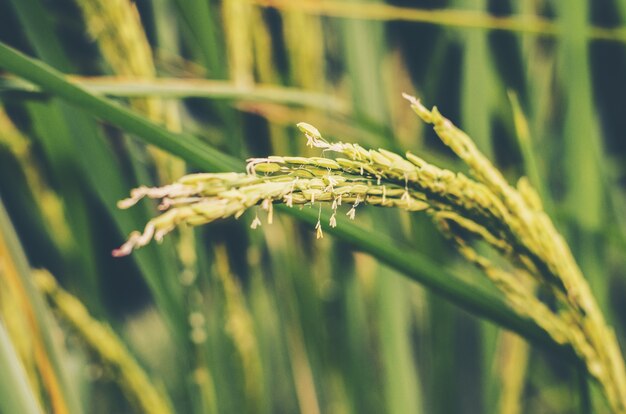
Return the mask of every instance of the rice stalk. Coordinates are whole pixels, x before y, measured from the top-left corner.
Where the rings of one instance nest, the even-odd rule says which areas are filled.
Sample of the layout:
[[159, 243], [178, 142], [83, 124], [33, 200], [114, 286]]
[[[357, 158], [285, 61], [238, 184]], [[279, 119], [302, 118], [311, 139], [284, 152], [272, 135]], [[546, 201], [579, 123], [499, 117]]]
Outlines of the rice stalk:
[[289, 54], [290, 72], [293, 84], [311, 90], [324, 90], [325, 82], [325, 65], [324, 34], [321, 19], [316, 16], [308, 15], [296, 9], [292, 9], [282, 13], [285, 46]]
[[[432, 124], [439, 137], [471, 168], [473, 175], [501, 200], [506, 208], [505, 224], [510, 231], [508, 243], [518, 252], [509, 257], [517, 272], [528, 273], [541, 287], [550, 287], [557, 305], [554, 311], [546, 307], [540, 312], [540, 303], [533, 292], [521, 292], [521, 287], [504, 281], [511, 276], [520, 277], [491, 266], [486, 259], [476, 255], [468, 248], [465, 240], [453, 230], [449, 234], [456, 242], [461, 253], [485, 270], [490, 277], [498, 274], [507, 290], [499, 286], [516, 310], [522, 314], [532, 308], [536, 315], [527, 314], [540, 326], [548, 320], [541, 317], [540, 313], [547, 313], [552, 327], [545, 330], [557, 341], [561, 333], [585, 364], [589, 372], [600, 384], [612, 410], [619, 413], [626, 411], [626, 374], [619, 345], [612, 329], [607, 325], [586, 281], [574, 259], [568, 246], [543, 209], [538, 195], [525, 179], [519, 180], [517, 189], [509, 186], [502, 175], [476, 147], [468, 136], [455, 127], [434, 108], [430, 112], [418, 101], [411, 97], [407, 97], [416, 113], [427, 123]], [[520, 289], [514, 296], [509, 292], [509, 288]], [[514, 301], [518, 294], [520, 300], [516, 307]], [[560, 326], [562, 331], [558, 335], [556, 329]], [[485, 241], [491, 244], [488, 239], [478, 234]], [[461, 228], [469, 229], [461, 224]], [[520, 308], [526, 306], [526, 310]]]
[[[316, 379], [320, 373], [316, 369], [315, 361], [311, 352], [314, 352], [315, 345], [308, 341], [306, 335], [307, 331], [314, 328], [303, 325], [302, 320], [307, 317], [306, 312], [314, 309], [304, 309], [301, 302], [298, 298], [303, 298], [303, 289], [315, 289], [312, 284], [300, 285], [298, 281], [301, 270], [302, 262], [297, 243], [299, 236], [294, 230], [293, 223], [281, 222], [281, 226], [286, 237], [273, 237], [274, 229], [268, 229], [262, 233], [269, 248], [271, 264], [269, 271], [276, 275], [281, 274], [281, 278], [275, 277], [271, 289], [274, 303], [270, 306], [275, 307], [275, 322], [279, 324], [280, 328], [274, 335], [282, 337], [282, 352], [288, 365], [286, 370], [290, 373], [298, 409], [302, 414], [318, 414], [322, 413], [319, 384]], [[316, 261], [306, 263], [313, 269], [316, 267]], [[252, 258], [252, 263], [258, 263], [259, 258]]]
[[[614, 332], [606, 323], [590, 290], [565, 241], [543, 209], [540, 198], [525, 178], [520, 179], [516, 188], [509, 185], [502, 175], [478, 149], [470, 138], [440, 114], [436, 107], [429, 110], [413, 97], [405, 95], [412, 108], [425, 123], [432, 124], [439, 138], [468, 165], [474, 178], [437, 167], [410, 153], [404, 157], [385, 150], [366, 149], [357, 144], [327, 142], [313, 126], [303, 123], [298, 125], [307, 138], [308, 145], [322, 150], [322, 154], [335, 153], [338, 157], [273, 157], [248, 159], [247, 173], [194, 174], [182, 178], [174, 184], [159, 188], [141, 188], [134, 190], [129, 199], [120, 202], [120, 208], [129, 207], [144, 197], [161, 199], [162, 215], [150, 221], [143, 232], [135, 232], [114, 255], [124, 255], [154, 239], [158, 241], [180, 224], [199, 225], [230, 216], [240, 217], [247, 209], [258, 205], [267, 212], [267, 222], [272, 223], [274, 202], [290, 206], [318, 203], [321, 213], [322, 203], [331, 204], [332, 214], [329, 225], [335, 226], [339, 205], [350, 204], [347, 216], [353, 219], [359, 206], [366, 204], [415, 211], [426, 210], [462, 255], [486, 274], [518, 314], [531, 319], [551, 336], [556, 343], [570, 345], [585, 364], [589, 373], [600, 385], [614, 413], [626, 413], [626, 374], [623, 360]], [[473, 246], [478, 241], [488, 244], [508, 262], [506, 266], [482, 256]], [[536, 293], [538, 287], [550, 294], [549, 302], [540, 299]], [[315, 228], [318, 238], [323, 237], [322, 225], [319, 219]], [[255, 228], [262, 224], [257, 213], [250, 227]]]
[[498, 378], [501, 383], [501, 387], [498, 404], [498, 412], [501, 414], [518, 414], [522, 413], [524, 391], [530, 353], [530, 348], [527, 342], [522, 338], [510, 332], [504, 332], [500, 333], [497, 351], [498, 353], [497, 358], [499, 363]]
[[225, 0], [222, 4], [222, 11], [226, 41], [230, 75], [230, 79], [239, 87], [247, 87], [254, 84], [254, 79], [253, 42], [251, 29], [254, 17], [251, 5], [245, 0]]
[[[338, 97], [293, 87], [279, 86], [275, 68], [271, 60], [271, 40], [267, 31], [259, 27], [260, 20], [256, 20], [254, 33], [255, 61], [255, 69], [263, 83], [258, 83], [244, 87], [238, 86], [234, 82], [199, 78], [169, 78], [161, 77], [157, 79], [139, 78], [131, 79], [107, 76], [87, 77], [72, 75], [66, 78], [95, 94], [125, 98], [158, 97], [169, 99], [197, 97], [217, 100], [221, 99], [248, 102], [265, 102], [324, 110], [340, 115], [346, 115], [350, 112], [347, 103]], [[39, 87], [21, 79], [8, 77], [0, 79], [3, 91], [18, 92], [33, 94], [43, 93]], [[260, 19], [260, 15], [255, 12], [255, 19]]]
[[6, 275], [6, 265], [0, 260], [0, 315], [4, 315], [3, 322], [8, 335], [13, 345], [26, 374], [28, 379], [29, 386], [36, 397], [38, 401], [42, 401], [42, 396], [44, 395], [38, 375], [37, 364], [35, 356], [35, 339], [31, 333], [28, 318], [28, 314], [24, 312], [24, 308], [19, 290], [11, 283], [14, 279]]
[[143, 412], [147, 413], [164, 414], [173, 412], [170, 403], [163, 391], [156, 388], [152, 383], [148, 375], [139, 365], [122, 342], [108, 326], [93, 319], [81, 302], [58, 286], [57, 282], [51, 274], [44, 270], [35, 270], [34, 275], [34, 281], [38, 288], [46, 297], [50, 305], [84, 342], [108, 367], [112, 368], [121, 389], [132, 403]]
[[[123, 77], [136, 77], [150, 79], [157, 77], [151, 48], [142, 26], [136, 6], [128, 0], [76, 0], [82, 11], [90, 34], [97, 42], [102, 54], [114, 73]], [[157, 99], [133, 99], [130, 104], [136, 109], [145, 114], [153, 120], [160, 121], [162, 117], [161, 101]]]
[[20, 360], [6, 331], [2, 320], [0, 320], [0, 364], [3, 369], [3, 374], [0, 380], [0, 411], [8, 413], [38, 414], [43, 412], [39, 404], [30, 387]]
[[2, 107], [0, 107], [0, 147], [6, 147], [13, 155], [19, 164], [23, 172], [29, 188], [32, 193], [47, 230], [57, 246], [66, 253], [76, 248], [67, 220], [65, 218], [65, 207], [62, 199], [48, 185], [37, 165], [30, 142], [17, 128]]
[[[424, 9], [394, 6], [386, 4], [341, 2], [333, 0], [305, 0], [296, 2], [291, 0], [248, 0], [262, 7], [268, 7], [280, 10], [298, 10], [305, 13], [327, 16], [354, 19], [365, 19], [385, 21], [406, 21], [469, 29], [499, 30], [558, 38], [563, 35], [563, 29], [555, 22], [549, 19], [534, 15], [504, 16], [496, 16], [487, 13], [474, 11], [447, 9]], [[622, 43], [626, 42], [626, 29], [622, 27], [611, 28], [596, 26], [591, 26], [586, 35], [588, 39], [618, 42]]]
[[[144, 30], [136, 6], [130, 0], [76, 0], [82, 11], [89, 31], [98, 44], [102, 54], [114, 73], [122, 77], [142, 79], [148, 81], [152, 81], [158, 76], [151, 47]], [[159, 97], [134, 97], [130, 99], [131, 107], [156, 122], [164, 124], [168, 127], [176, 123], [177, 109], [167, 104]], [[184, 170], [184, 164], [169, 154], [157, 148], [149, 147], [150, 152], [155, 161], [162, 182], [170, 181]]]
[[60, 388], [59, 384], [43, 346], [39, 328], [34, 318], [31, 306], [20, 283], [20, 278], [15, 273], [15, 269], [8, 258], [0, 260], [0, 312], [4, 326], [27, 376], [29, 387], [39, 403], [48, 399], [55, 413], [69, 413]]
[[[320, 19], [315, 16], [308, 16], [295, 10], [291, 10], [281, 13], [282, 38], [289, 67], [289, 84], [300, 88], [304, 91], [319, 91], [324, 90], [325, 78], [324, 69], [324, 39]], [[280, 83], [279, 71], [274, 60], [269, 26], [260, 21], [255, 28], [256, 63], [260, 81], [266, 83]], [[283, 126], [266, 117], [268, 122], [270, 141], [273, 149], [278, 152], [286, 151], [294, 142], [286, 139], [287, 129]], [[255, 15], [262, 17], [264, 12], [262, 8], [254, 7]], [[310, 115], [312, 108], [307, 105], [300, 109]], [[349, 112], [347, 104], [344, 104], [342, 111], [345, 115]], [[328, 113], [329, 106], [316, 108]], [[265, 67], [272, 70], [260, 71]], [[258, 40], [264, 39], [264, 45]], [[266, 32], [268, 36], [263, 36]]]
[[260, 407], [265, 387], [262, 378], [262, 367], [257, 340], [254, 330], [253, 321], [247, 306], [244, 293], [241, 286], [230, 270], [226, 248], [219, 245], [215, 250], [215, 272], [223, 287], [226, 304], [226, 331], [231, 338], [234, 344], [242, 364], [244, 376], [244, 381], [248, 407], [253, 412], [255, 407]]
[[11, 253], [10, 236], [0, 233], [0, 306], [0, 311], [7, 331], [20, 359], [21, 364], [27, 373], [31, 392], [40, 398], [39, 403], [46, 399], [54, 413], [64, 414], [70, 412], [63, 387], [49, 349], [46, 345], [43, 333], [48, 327], [43, 326], [31, 297], [24, 283], [24, 275], [20, 274], [20, 266], [17, 259]]
[[[274, 61], [274, 49], [270, 29], [266, 23], [261, 9], [257, 8], [253, 8], [251, 12], [251, 31], [254, 60], [254, 70], [257, 75], [257, 79], [260, 83], [254, 84], [252, 90], [262, 88], [261, 84], [270, 85], [276, 85], [280, 83], [280, 74]], [[269, 97], [272, 98], [282, 95], [280, 91], [281, 87], [271, 86], [275, 89], [274, 93], [270, 93]], [[299, 105], [296, 98], [290, 103]], [[308, 95], [309, 92], [301, 91], [303, 96]], [[243, 90], [239, 87], [238, 90]]]
[[307, 354], [306, 345], [304, 341], [300, 326], [295, 323], [288, 323], [286, 329], [286, 341], [289, 354], [294, 385], [295, 385], [299, 409], [302, 414], [321, 414], [319, 401], [310, 360]]

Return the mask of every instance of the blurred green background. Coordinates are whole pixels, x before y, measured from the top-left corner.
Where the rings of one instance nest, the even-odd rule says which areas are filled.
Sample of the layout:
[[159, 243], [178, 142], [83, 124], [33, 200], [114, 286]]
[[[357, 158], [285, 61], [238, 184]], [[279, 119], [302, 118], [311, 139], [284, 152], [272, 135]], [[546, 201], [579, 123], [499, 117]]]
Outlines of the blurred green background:
[[[185, 229], [126, 258], [114, 259], [110, 252], [157, 212], [154, 203], [122, 212], [115, 204], [138, 185], [163, 185], [200, 168], [119, 129], [102, 114], [71, 105], [12, 74], [0, 71], [0, 300], [1, 398], [25, 395], [15, 408], [69, 413], [143, 412], [136, 390], [122, 379], [129, 365], [101, 352], [114, 335], [88, 340], [93, 324], [81, 325], [64, 314], [62, 305], [34, 290], [32, 269], [48, 269], [65, 289], [81, 301], [94, 319], [110, 326], [166, 403], [145, 411], [193, 413], [552, 413], [604, 412], [606, 405], [580, 369], [562, 354], [540, 344], [536, 346], [428, 290], [365, 253], [361, 244], [328, 237], [317, 241], [312, 227], [282, 213], [255, 231], [249, 229], [254, 213], [194, 230]], [[512, 182], [526, 174], [542, 195], [545, 206], [569, 242], [608, 320], [625, 344], [626, 157], [626, 2], [622, 0], [581, 1], [392, 0], [0, 0], [0, 41], [52, 66], [94, 94], [105, 95], [173, 132], [193, 133], [206, 145], [241, 159], [271, 155], [315, 155], [294, 127], [301, 120], [315, 125], [325, 137], [403, 152], [409, 150], [442, 167], [464, 170], [432, 133], [422, 125], [399, 94], [413, 93], [464, 129]], [[459, 259], [425, 215], [361, 208], [356, 219], [382, 247], [389, 240], [412, 251], [415, 271], [492, 290], [479, 272]]]

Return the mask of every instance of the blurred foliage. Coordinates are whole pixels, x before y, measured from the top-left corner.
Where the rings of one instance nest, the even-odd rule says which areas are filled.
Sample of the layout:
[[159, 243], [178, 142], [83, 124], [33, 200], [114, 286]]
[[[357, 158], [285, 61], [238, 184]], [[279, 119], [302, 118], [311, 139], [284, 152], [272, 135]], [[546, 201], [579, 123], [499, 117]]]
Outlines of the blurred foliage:
[[[394, 271], [411, 267], [382, 265], [350, 243], [328, 237], [317, 241], [312, 227], [277, 211], [274, 224], [251, 230], [252, 215], [177, 233], [172, 239], [119, 260], [110, 256], [131, 230], [141, 228], [157, 207], [147, 202], [133, 211], [119, 211], [115, 203], [138, 185], [158, 185], [197, 168], [106, 123], [106, 115], [72, 105], [6, 72], [0, 72], [0, 348], [2, 377], [13, 381], [0, 381], [0, 412], [134, 412], [139, 409], [113, 358], [105, 356], [35, 288], [31, 268], [46, 268], [100, 323], [129, 360], [178, 412], [331, 413], [483, 413], [558, 413], [606, 411], [605, 401], [571, 358], [548, 347], [528, 346], [518, 337], [459, 308], [460, 300], [446, 300]], [[315, 156], [293, 126], [302, 120], [316, 125], [326, 136], [390, 150], [409, 150], [441, 165], [457, 165], [450, 153], [419, 123], [400, 96], [401, 91], [420, 96], [427, 105], [435, 104], [470, 135], [512, 181], [525, 174], [537, 186], [557, 226], [565, 234], [608, 320], [615, 326], [621, 344], [626, 343], [625, 273], [626, 225], [625, 169], [626, 93], [626, 3], [619, 0], [586, 1], [352, 0], [55, 0], [0, 0], [0, 40], [68, 75], [94, 93], [106, 95], [172, 131], [194, 134], [206, 146], [241, 160], [275, 154]], [[416, 268], [492, 292], [473, 268], [458, 257], [423, 215], [368, 209], [359, 211], [358, 224], [385, 239], [431, 258], [428, 262], [413, 262]]]

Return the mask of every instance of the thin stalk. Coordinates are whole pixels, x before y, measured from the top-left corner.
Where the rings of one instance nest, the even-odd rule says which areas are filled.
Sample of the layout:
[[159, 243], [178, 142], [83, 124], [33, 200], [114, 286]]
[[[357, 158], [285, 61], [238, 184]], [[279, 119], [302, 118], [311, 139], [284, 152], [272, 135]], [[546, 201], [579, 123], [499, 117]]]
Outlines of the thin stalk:
[[205, 66], [212, 78], [223, 78], [225, 75], [225, 66], [221, 64], [223, 52], [220, 48], [221, 42], [218, 41], [218, 31], [216, 27], [214, 12], [211, 8], [210, 2], [206, 0], [175, 0], [175, 3], [180, 12], [181, 17], [190, 31], [193, 37], [192, 41], [200, 52]]
[[[431, 10], [393, 6], [384, 4], [353, 3], [334, 1], [317, 1], [307, 0], [295, 2], [288, 0], [251, 0], [262, 7], [268, 7], [283, 10], [297, 9], [302, 12], [319, 15], [343, 18], [391, 21], [407, 21], [469, 29], [499, 30], [555, 37], [563, 36], [563, 31], [556, 22], [537, 16], [514, 16], [510, 17], [496, 16], [486, 13], [461, 10]], [[626, 28], [622, 27], [612, 28], [590, 26], [587, 39], [611, 41], [626, 43]]]
[[544, 184], [544, 180], [541, 179], [542, 175], [537, 158], [527, 119], [521, 107], [517, 94], [509, 89], [508, 95], [511, 106], [515, 128], [516, 136], [519, 145], [524, 167], [524, 172], [530, 181], [531, 185], [536, 189], [544, 203], [544, 205], [548, 204], [546, 210], [551, 213], [551, 198]]
[[39, 406], [37, 400], [30, 387], [25, 370], [21, 364], [16, 351], [12, 344], [2, 321], [0, 321], [0, 365], [3, 369], [3, 373], [0, 376], [0, 410], [4, 413], [38, 414], [43, 412]]
[[[43, 300], [32, 284], [30, 268], [17, 236], [2, 202], [0, 199], [0, 256], [10, 257], [16, 273], [20, 278], [19, 284], [30, 307], [25, 310], [30, 321], [34, 341], [41, 341], [36, 346], [42, 347], [40, 353], [44, 355], [38, 361], [47, 390], [53, 397], [51, 402], [53, 407], [62, 407], [73, 414], [79, 414], [83, 412], [80, 402], [63, 364], [62, 356], [56, 340], [53, 336], [54, 323]], [[51, 390], [54, 388], [60, 389], [60, 396]]]
[[[192, 79], [167, 78], [151, 79], [136, 77], [110, 77], [106, 76], [92, 77], [71, 76], [67, 78], [94, 94], [115, 97], [133, 98], [144, 97], [183, 98], [204, 98], [232, 100], [239, 100], [249, 102], [264, 102], [293, 105], [311, 107], [322, 110], [345, 114], [349, 113], [347, 103], [337, 98], [327, 95], [290, 87], [284, 87], [267, 84], [256, 84], [248, 86], [240, 86], [228, 81], [221, 81], [196, 78]], [[41, 88], [20, 79], [0, 78], [0, 93], [4, 94], [25, 92], [37, 96], [42, 94]]]
[[123, 392], [134, 405], [144, 413], [159, 414], [168, 414], [173, 411], [167, 394], [162, 390], [157, 389], [147, 374], [133, 357], [125, 345], [109, 326], [93, 318], [82, 303], [76, 298], [60, 288], [52, 275], [44, 270], [38, 270], [33, 272], [34, 281], [38, 288], [46, 297], [49, 303], [84, 342], [88, 348], [94, 352], [106, 365], [112, 368]]

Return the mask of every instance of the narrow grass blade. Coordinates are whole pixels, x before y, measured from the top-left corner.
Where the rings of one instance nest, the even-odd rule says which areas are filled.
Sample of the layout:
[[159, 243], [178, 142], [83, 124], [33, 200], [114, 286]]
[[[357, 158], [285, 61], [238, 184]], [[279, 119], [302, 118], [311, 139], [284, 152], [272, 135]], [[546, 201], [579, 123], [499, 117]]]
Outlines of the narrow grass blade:
[[[524, 16], [506, 17], [496, 16], [486, 13], [450, 9], [432, 10], [394, 6], [383, 4], [370, 4], [333, 1], [316, 1], [308, 0], [296, 2], [288, 0], [254, 0], [261, 6], [287, 10], [296, 8], [301, 11], [318, 15], [355, 19], [364, 19], [390, 21], [392, 20], [407, 21], [462, 28], [500, 30], [549, 36], [561, 36], [561, 31], [556, 22], [536, 16]], [[608, 28], [595, 26], [590, 28], [587, 37], [592, 39], [622, 42], [626, 42], [626, 31], [624, 27]]]
[[222, 64], [224, 59], [223, 52], [220, 47], [221, 43], [219, 40], [216, 20], [214, 11], [210, 8], [212, 3], [206, 0], [176, 0], [175, 3], [185, 24], [184, 26], [188, 29], [192, 35], [192, 42], [196, 44], [197, 48], [201, 52], [201, 57], [212, 78], [224, 78], [226, 74], [226, 66]]
[[72, 414], [82, 413], [81, 405], [68, 377], [67, 373], [63, 365], [61, 355], [53, 331], [55, 325], [43, 300], [32, 284], [30, 268], [14, 229], [0, 199], [0, 257], [10, 258], [20, 279], [21, 285], [32, 311], [33, 328], [40, 337], [33, 339], [42, 341], [46, 357], [51, 365], [53, 372], [47, 374], [53, 376], [61, 391], [63, 401], [62, 405], [66, 406]]
[[143, 412], [157, 414], [168, 414], [172, 412], [169, 396], [162, 391], [159, 391], [125, 345], [109, 326], [93, 318], [82, 303], [76, 298], [60, 288], [52, 275], [44, 270], [33, 271], [34, 282], [42, 293], [46, 296], [51, 307], [57, 311], [60, 317], [64, 319], [81, 339], [85, 342], [86, 346], [106, 364], [113, 368], [117, 375], [116, 379], [131, 402]]
[[380, 346], [385, 367], [385, 388], [387, 413], [413, 413], [417, 414], [424, 412], [422, 405], [421, 385], [419, 379], [420, 367], [415, 364], [414, 351], [410, 334], [411, 328], [411, 312], [409, 311], [411, 290], [404, 285], [408, 282], [400, 278], [388, 269], [381, 269], [378, 280], [381, 291], [379, 305], [380, 330], [381, 342]]
[[[600, 228], [606, 215], [605, 206], [606, 196], [603, 184], [601, 158], [603, 147], [598, 123], [594, 117], [593, 87], [588, 48], [585, 38], [589, 4], [586, 0], [578, 0], [558, 8], [564, 27], [568, 28], [561, 44], [560, 57], [560, 65], [565, 68], [576, 68], [576, 70], [565, 70], [563, 75], [568, 87], [566, 91], [566, 110], [564, 130], [564, 161], [567, 210], [575, 220], [577, 226], [570, 229], [575, 232], [595, 232]], [[587, 233], [577, 238], [578, 245], [572, 247], [604, 313], [608, 316], [608, 282], [601, 262], [604, 250], [596, 237]]]
[[[528, 121], [523, 111], [517, 95], [515, 92], [509, 90], [508, 95], [511, 106], [516, 134], [522, 157], [524, 168], [524, 173], [529, 179], [531, 184], [538, 192], [544, 204], [548, 203], [551, 199], [545, 186], [544, 182], [541, 178], [543, 175], [540, 170], [536, 154], [536, 150], [531, 136]], [[548, 212], [552, 209], [546, 208]]]
[[[348, 113], [347, 104], [341, 100], [328, 95], [307, 91], [302, 89], [272, 85], [257, 84], [242, 87], [227, 81], [220, 81], [204, 79], [179, 79], [175, 78], [143, 79], [132, 79], [113, 77], [85, 77], [73, 76], [68, 79], [95, 94], [108, 96], [133, 98], [141, 97], [184, 98], [203, 98], [233, 100], [239, 100], [247, 102], [266, 102], [309, 107], [344, 114]], [[0, 79], [0, 93], [7, 94], [22, 92], [33, 94], [33, 98], [40, 98], [41, 90], [36, 86], [18, 79]]]
[[[463, 44], [462, 93], [461, 97], [462, 119], [465, 129], [474, 139], [477, 145], [488, 157], [492, 158], [494, 153], [491, 141], [491, 125], [494, 100], [496, 96], [498, 78], [493, 68], [486, 31], [482, 30], [464, 34], [460, 40]], [[486, 6], [486, 1], [477, 1], [468, 2], [456, 1], [467, 6], [470, 2], [476, 10], [480, 10]]]
[[0, 321], [0, 362], [3, 372], [0, 376], [0, 411], [7, 413], [34, 414], [43, 413], [40, 408], [30, 386], [25, 372], [22, 366], [16, 351], [12, 344], [2, 321]]

